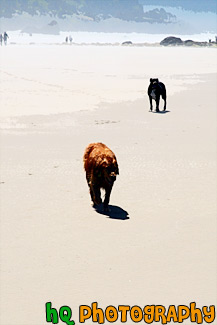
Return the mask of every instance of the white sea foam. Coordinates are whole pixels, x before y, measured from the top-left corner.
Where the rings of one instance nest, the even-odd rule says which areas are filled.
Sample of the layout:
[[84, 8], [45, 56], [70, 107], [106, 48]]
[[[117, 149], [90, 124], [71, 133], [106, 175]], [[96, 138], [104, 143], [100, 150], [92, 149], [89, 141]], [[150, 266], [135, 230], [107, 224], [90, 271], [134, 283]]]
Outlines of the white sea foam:
[[45, 44], [49, 45], [54, 44], [60, 44], [64, 43], [67, 36], [71, 35], [73, 39], [73, 43], [82, 44], [82, 43], [86, 44], [97, 43], [101, 44], [106, 43], [114, 44], [118, 43], [120, 44], [126, 41], [131, 41], [134, 43], [157, 43], [163, 40], [165, 37], [172, 36], [180, 37], [183, 40], [191, 39], [195, 41], [207, 41], [210, 39], [215, 40], [215, 33], [205, 33], [190, 35], [157, 34], [133, 33], [121, 33], [87, 32], [76, 32], [70, 31], [66, 32], [62, 32], [58, 35], [40, 34], [33, 34], [21, 33], [21, 31], [12, 31], [7, 34], [9, 34], [9, 39], [8, 44]]

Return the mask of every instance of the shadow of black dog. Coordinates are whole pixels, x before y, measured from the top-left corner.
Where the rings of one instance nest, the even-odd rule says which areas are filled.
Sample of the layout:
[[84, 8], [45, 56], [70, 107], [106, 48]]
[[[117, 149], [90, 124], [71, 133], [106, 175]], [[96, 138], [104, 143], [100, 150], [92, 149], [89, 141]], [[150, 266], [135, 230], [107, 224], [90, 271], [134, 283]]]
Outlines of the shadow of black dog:
[[[161, 114], [166, 114], [171, 112], [168, 110], [164, 110], [166, 111], [152, 111], [152, 113]], [[151, 112], [151, 111], [150, 110], [150, 112]]]
[[127, 220], [129, 219], [128, 214], [128, 212], [117, 206], [109, 205], [109, 211], [104, 211], [103, 206], [101, 203], [100, 205], [99, 205], [95, 207], [94, 208], [97, 213], [108, 216], [109, 218], [119, 220]]

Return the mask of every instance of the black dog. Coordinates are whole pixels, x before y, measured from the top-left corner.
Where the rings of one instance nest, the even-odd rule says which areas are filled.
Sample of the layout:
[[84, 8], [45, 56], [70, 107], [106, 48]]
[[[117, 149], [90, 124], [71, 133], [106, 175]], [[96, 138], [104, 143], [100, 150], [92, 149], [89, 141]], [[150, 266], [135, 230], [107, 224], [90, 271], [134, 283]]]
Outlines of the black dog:
[[160, 97], [161, 95], [164, 101], [164, 112], [166, 109], [166, 90], [165, 85], [161, 82], [159, 82], [157, 78], [153, 79], [151, 77], [150, 82], [150, 84], [148, 88], [148, 94], [150, 102], [150, 110], [151, 112], [153, 108], [152, 104], [152, 100], [153, 98], [156, 102], [156, 112], [159, 112], [159, 107]]

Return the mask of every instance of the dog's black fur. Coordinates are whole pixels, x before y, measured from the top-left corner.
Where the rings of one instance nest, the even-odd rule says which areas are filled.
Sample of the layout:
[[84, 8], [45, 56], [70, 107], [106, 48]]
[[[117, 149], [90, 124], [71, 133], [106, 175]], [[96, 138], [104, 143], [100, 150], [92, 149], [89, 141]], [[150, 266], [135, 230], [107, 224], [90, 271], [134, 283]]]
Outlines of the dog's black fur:
[[151, 78], [150, 80], [150, 84], [148, 88], [148, 94], [150, 102], [150, 110], [151, 112], [153, 108], [152, 104], [152, 100], [153, 98], [156, 102], [156, 112], [159, 112], [159, 107], [160, 97], [161, 95], [164, 101], [164, 112], [166, 109], [166, 89], [165, 85], [156, 78], [155, 79]]

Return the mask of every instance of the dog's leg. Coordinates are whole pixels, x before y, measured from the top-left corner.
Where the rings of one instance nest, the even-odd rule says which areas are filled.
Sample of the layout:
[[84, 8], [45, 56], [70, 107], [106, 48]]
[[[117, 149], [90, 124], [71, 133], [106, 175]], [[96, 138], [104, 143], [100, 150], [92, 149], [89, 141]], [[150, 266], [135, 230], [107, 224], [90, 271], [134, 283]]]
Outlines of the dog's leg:
[[159, 112], [159, 108], [160, 96], [157, 96], [156, 99], [156, 112]]
[[164, 102], [164, 112], [166, 109], [166, 97], [163, 98]]
[[89, 187], [90, 194], [92, 202], [95, 204], [94, 201], [95, 201], [94, 198], [94, 194], [92, 185], [91, 180], [91, 174], [90, 172], [86, 172], [86, 177], [87, 183]]
[[91, 186], [89, 186], [90, 193], [91, 199], [94, 205], [95, 205], [95, 201], [94, 194], [93, 190]]
[[105, 189], [105, 197], [103, 205], [104, 203], [104, 211], [109, 211], [108, 206], [110, 198], [111, 191], [113, 186], [113, 184], [109, 186]]
[[90, 172], [86, 172], [86, 178], [88, 186], [90, 186], [91, 176]]
[[153, 108], [152, 103], [152, 98], [153, 97], [149, 96], [150, 106], [150, 110], [151, 112]]
[[98, 205], [102, 203], [101, 195], [100, 191], [100, 187], [98, 185], [94, 185], [90, 187], [92, 188], [93, 201], [95, 205]]

